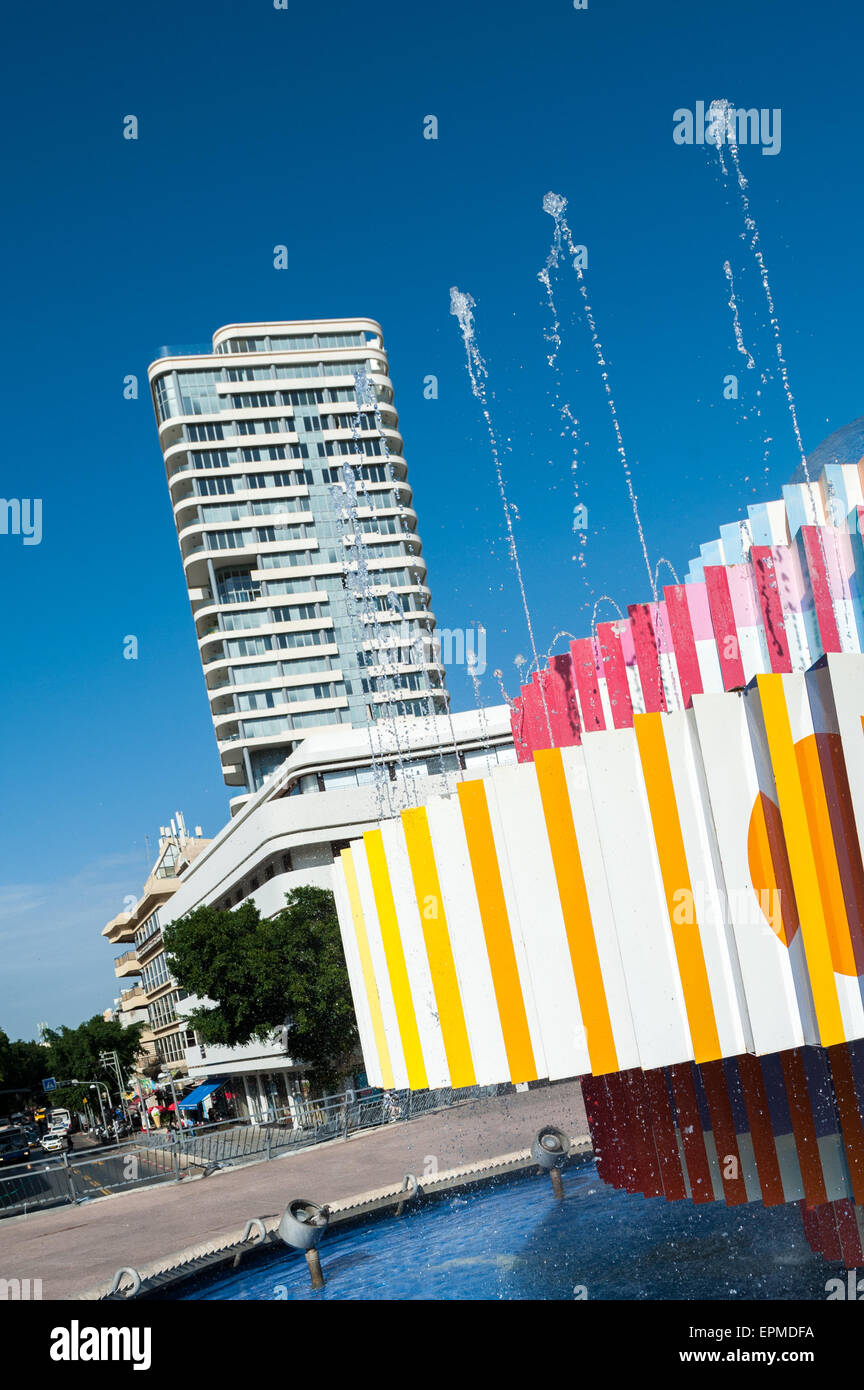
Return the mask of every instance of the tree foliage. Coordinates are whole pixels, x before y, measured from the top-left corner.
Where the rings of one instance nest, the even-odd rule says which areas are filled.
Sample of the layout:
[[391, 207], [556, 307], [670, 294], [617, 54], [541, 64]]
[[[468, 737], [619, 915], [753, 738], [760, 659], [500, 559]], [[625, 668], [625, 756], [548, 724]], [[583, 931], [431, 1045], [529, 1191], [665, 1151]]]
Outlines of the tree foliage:
[[[85, 1096], [91, 1104], [94, 1098], [87, 1084], [76, 1086], [61, 1086], [46, 1098], [41, 1081], [50, 1076], [61, 1082], [75, 1079], [83, 1084], [98, 1080], [106, 1083], [112, 1095], [116, 1095], [117, 1083], [113, 1068], [108, 1072], [98, 1058], [101, 1051], [116, 1051], [125, 1076], [133, 1067], [139, 1050], [141, 1025], [128, 1028], [97, 1015], [73, 1029], [63, 1025], [56, 1029], [45, 1029], [44, 1040], [48, 1046], [31, 1041], [10, 1042], [6, 1034], [0, 1031], [0, 1089], [18, 1088], [33, 1100], [47, 1099], [54, 1104], [80, 1108]], [[13, 1110], [15, 1105], [0, 1105], [0, 1111]]]
[[287, 1048], [292, 1058], [305, 1063], [320, 1087], [336, 1084], [356, 1055], [358, 1035], [333, 896], [328, 890], [303, 886], [286, 894], [286, 908], [264, 920], [251, 900], [229, 912], [204, 905], [163, 930], [169, 965], [181, 987], [207, 1002], [192, 1015], [189, 1021], [207, 1043], [234, 1046], [269, 1038], [276, 1029], [287, 1027]]
[[[41, 1090], [41, 1079], [49, 1074], [45, 1069], [47, 1051], [34, 1041], [22, 1040], [11, 1041], [4, 1031], [0, 1030], [0, 1090], [10, 1091], [15, 1087], [27, 1094]], [[15, 1109], [14, 1096], [2, 1097], [6, 1104], [0, 1103], [0, 1113]]]

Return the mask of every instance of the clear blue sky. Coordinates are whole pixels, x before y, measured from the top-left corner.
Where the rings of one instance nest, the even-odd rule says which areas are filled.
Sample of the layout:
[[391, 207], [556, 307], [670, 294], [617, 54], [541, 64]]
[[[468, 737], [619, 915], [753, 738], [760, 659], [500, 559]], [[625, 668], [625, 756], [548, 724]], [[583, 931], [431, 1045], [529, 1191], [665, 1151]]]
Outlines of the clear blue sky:
[[[512, 440], [505, 468], [539, 645], [547, 646], [558, 629], [589, 630], [588, 587], [572, 559], [570, 459], [555, 412], [542, 332], [548, 322], [538, 281], [553, 225], [540, 206], [548, 188], [568, 196], [575, 240], [589, 247], [587, 283], [605, 349], [653, 561], [663, 553], [681, 570], [697, 546], [748, 502], [776, 494], [798, 461], [779, 382], [769, 382], [762, 422], [742, 416], [753, 400], [723, 401], [723, 376], [744, 366], [734, 346], [722, 260], [731, 256], [741, 290], [742, 327], [760, 366], [772, 366], [773, 347], [736, 212], [704, 150], [673, 143], [673, 110], [716, 98], [782, 111], [782, 150], [774, 157], [743, 149], [807, 448], [864, 410], [861, 370], [861, 11], [848, 0], [729, 0], [715, 7], [674, 0], [591, 0], [585, 12], [565, 0], [300, 5], [281, 11], [265, 0], [71, 6], [54, 1], [4, 17], [2, 263], [4, 267], [4, 496], [43, 498], [43, 544], [0, 535], [3, 747], [0, 1027], [30, 1037], [38, 1020], [74, 1024], [110, 1003], [118, 989], [100, 930], [146, 873], [144, 840], [178, 808], [212, 835], [228, 814], [145, 377], [158, 345], [206, 342], [216, 327], [232, 321], [370, 314], [384, 325], [437, 618], [444, 627], [486, 626], [490, 669], [501, 666], [512, 691], [528, 641], [503, 537], [501, 506], [447, 294], [454, 283], [474, 295], [500, 432]], [[649, 595], [597, 370], [590, 353], [572, 276], [561, 286], [566, 394], [583, 427], [581, 495], [589, 509], [588, 582], [628, 603]], [[450, 679], [457, 706], [473, 700], [462, 672]], [[127, 372], [143, 383], [137, 402], [121, 397]], [[140, 660], [122, 660], [124, 635], [138, 635]], [[290, 269], [273, 270], [274, 244], [289, 246]], [[439, 376], [439, 400], [422, 399], [425, 375]], [[121, 138], [126, 114], [139, 117], [139, 140]], [[439, 140], [422, 139], [425, 115], [439, 117]], [[765, 474], [761, 439], [766, 428], [774, 440]], [[490, 673], [482, 693], [498, 698]]]

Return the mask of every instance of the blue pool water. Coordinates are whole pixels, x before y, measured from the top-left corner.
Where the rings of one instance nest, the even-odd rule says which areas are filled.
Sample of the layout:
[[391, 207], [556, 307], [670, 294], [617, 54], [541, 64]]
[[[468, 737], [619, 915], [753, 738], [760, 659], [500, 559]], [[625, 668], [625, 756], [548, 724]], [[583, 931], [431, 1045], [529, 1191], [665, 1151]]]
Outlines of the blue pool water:
[[319, 1248], [327, 1288], [313, 1294], [304, 1257], [287, 1250], [253, 1260], [212, 1284], [203, 1279], [178, 1294], [181, 1298], [205, 1300], [532, 1300], [571, 1300], [580, 1285], [589, 1300], [825, 1299], [825, 1283], [839, 1271], [807, 1247], [797, 1206], [766, 1209], [757, 1204], [730, 1209], [718, 1203], [698, 1207], [621, 1193], [603, 1185], [592, 1165], [564, 1171], [565, 1202], [556, 1201], [546, 1174], [507, 1180], [498, 1185], [425, 1202], [399, 1217], [391, 1215], [330, 1232]]

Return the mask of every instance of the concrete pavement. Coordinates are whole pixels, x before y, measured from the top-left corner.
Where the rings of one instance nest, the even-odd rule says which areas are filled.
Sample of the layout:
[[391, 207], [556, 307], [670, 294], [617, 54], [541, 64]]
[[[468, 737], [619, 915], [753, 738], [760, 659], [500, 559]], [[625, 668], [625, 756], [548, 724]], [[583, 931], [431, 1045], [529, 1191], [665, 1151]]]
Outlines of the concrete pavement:
[[586, 1140], [588, 1131], [580, 1084], [572, 1081], [496, 1098], [486, 1098], [266, 1161], [179, 1182], [110, 1196], [87, 1204], [37, 1212], [0, 1222], [0, 1278], [40, 1279], [45, 1300], [62, 1300], [90, 1296], [124, 1265], [143, 1271], [172, 1266], [208, 1242], [214, 1248], [237, 1239], [250, 1217], [279, 1216], [289, 1198], [306, 1197], [325, 1204], [350, 1203], [388, 1185], [398, 1185], [406, 1171], [422, 1176], [434, 1162], [441, 1171], [465, 1165], [481, 1165], [528, 1148], [539, 1127], [554, 1123], [575, 1139]]

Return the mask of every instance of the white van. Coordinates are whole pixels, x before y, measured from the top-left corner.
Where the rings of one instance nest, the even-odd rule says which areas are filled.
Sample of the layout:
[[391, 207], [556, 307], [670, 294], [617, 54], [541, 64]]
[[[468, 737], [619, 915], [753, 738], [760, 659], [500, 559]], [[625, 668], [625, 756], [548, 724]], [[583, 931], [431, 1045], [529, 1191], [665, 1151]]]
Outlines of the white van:
[[61, 1108], [53, 1108], [50, 1114], [49, 1128], [55, 1131], [60, 1130], [66, 1133], [71, 1129], [71, 1115], [69, 1110]]

